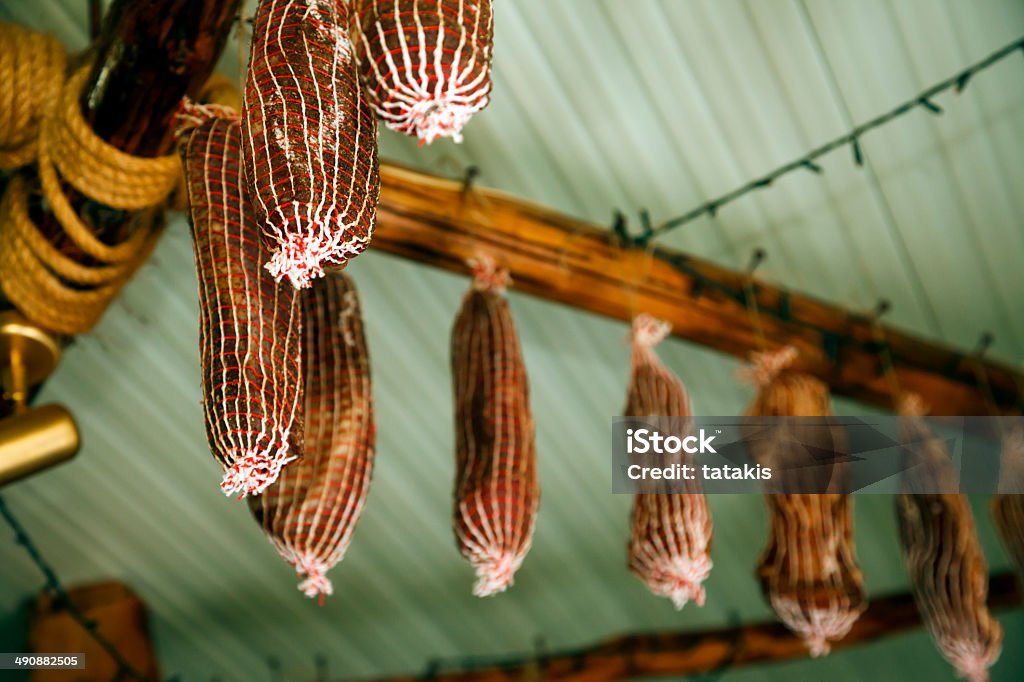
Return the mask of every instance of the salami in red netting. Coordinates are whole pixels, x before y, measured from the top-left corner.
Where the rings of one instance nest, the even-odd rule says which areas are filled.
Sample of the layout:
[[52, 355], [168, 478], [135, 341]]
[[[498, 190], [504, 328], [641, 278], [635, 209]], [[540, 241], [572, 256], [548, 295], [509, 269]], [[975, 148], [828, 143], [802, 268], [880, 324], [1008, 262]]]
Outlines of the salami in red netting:
[[[629, 547], [629, 568], [656, 595], [668, 597], [679, 610], [692, 598], [700, 607], [704, 604], [705, 592], [702, 584], [711, 572], [710, 546], [712, 535], [712, 522], [707, 502], [696, 481], [681, 481], [691, 491], [685, 494], [643, 493], [635, 495], [632, 513], [632, 531]], [[659, 359], [653, 349], [671, 330], [670, 325], [642, 313], [634, 320], [632, 330], [632, 369], [624, 416], [649, 416], [689, 417], [691, 413], [689, 397], [682, 383]], [[680, 464], [690, 463], [691, 457], [682, 453]]]
[[[831, 642], [844, 637], [867, 606], [862, 574], [856, 562], [853, 538], [852, 500], [849, 495], [834, 493], [818, 494], [769, 494], [765, 496], [769, 517], [769, 541], [758, 562], [757, 573], [764, 593], [779, 618], [805, 641], [813, 657], [828, 654]], [[797, 354], [794, 348], [788, 347], [778, 351], [755, 354], [752, 364], [743, 375], [758, 387], [758, 394], [746, 414], [753, 417], [826, 416], [831, 415], [831, 402], [827, 386], [814, 377], [789, 369]], [[763, 437], [751, 442], [752, 455], [758, 463], [791, 476], [812, 477], [793, 484], [827, 490], [829, 481], [841, 477], [841, 469], [829, 471], [823, 467], [793, 467], [791, 458], [793, 434], [784, 430], [771, 437]], [[808, 427], [795, 441], [806, 444], [822, 439], [821, 447], [831, 449], [836, 446], [831, 429], [823, 432], [820, 427]]]
[[1003, 542], [1014, 561], [1020, 574], [1024, 577], [1024, 428], [1018, 427], [1005, 430], [1003, 436], [1000, 475], [997, 492], [992, 501], [992, 510], [996, 525]]
[[422, 145], [444, 135], [461, 142], [461, 129], [474, 114], [487, 106], [491, 87], [491, 66], [493, 35], [491, 0], [361, 0], [358, 6], [361, 40], [357, 47], [360, 70], [373, 108], [390, 129], [419, 137]]
[[311, 279], [322, 276], [324, 264], [343, 264], [363, 251], [371, 239], [379, 190], [376, 120], [361, 91], [348, 34], [350, 11], [345, 0], [260, 0], [254, 22], [252, 50], [246, 84], [242, 132], [246, 148], [245, 161], [254, 201], [264, 219], [263, 230], [275, 250], [267, 266], [276, 279], [287, 277], [295, 287], [307, 287]]
[[[969, 503], [963, 494], [902, 494], [896, 497], [902, 554], [910, 576], [917, 607], [939, 651], [955, 668], [959, 676], [971, 682], [985, 682], [989, 679], [988, 670], [998, 659], [1002, 648], [1003, 628], [987, 608], [988, 568], [977, 535]], [[913, 453], [913, 461], [926, 462], [937, 477], [948, 479], [942, 484], [945, 489], [957, 487], [950, 456], [942, 440], [933, 434], [920, 416], [925, 412], [920, 396], [911, 394], [900, 399], [902, 447]]]
[[258, 494], [277, 478], [282, 467], [302, 452], [300, 348], [300, 318], [294, 289], [277, 285], [261, 265], [267, 255], [252, 208], [247, 203], [242, 186], [238, 121], [215, 117], [203, 120], [203, 108], [189, 107], [179, 121], [185, 128], [179, 136], [190, 202], [199, 288], [200, 320], [200, 352], [206, 429], [211, 451], [225, 471], [221, 487], [228, 494]]
[[251, 509], [273, 545], [303, 579], [298, 587], [309, 597], [328, 595], [334, 590], [325, 573], [343, 559], [366, 501], [373, 468], [375, 436], [369, 361], [357, 292], [348, 277], [338, 272], [317, 281], [302, 297], [305, 377], [305, 457], [285, 468], [276, 482], [250, 501]]
[[451, 349], [454, 387], [456, 471], [454, 514], [454, 529], [460, 551], [475, 568], [478, 579], [472, 592], [478, 596], [489, 596], [503, 591], [510, 585], [530, 546], [539, 499], [533, 422], [529, 405], [527, 377], [512, 316], [503, 294], [508, 281], [507, 271], [497, 269], [493, 261], [484, 257], [476, 263], [472, 287], [465, 298], [453, 328]]

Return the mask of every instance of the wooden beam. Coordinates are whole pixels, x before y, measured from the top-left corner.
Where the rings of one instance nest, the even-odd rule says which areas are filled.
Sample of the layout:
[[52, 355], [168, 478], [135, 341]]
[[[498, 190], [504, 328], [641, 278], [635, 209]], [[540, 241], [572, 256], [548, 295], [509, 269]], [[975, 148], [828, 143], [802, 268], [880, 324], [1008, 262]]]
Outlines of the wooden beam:
[[[671, 675], [694, 675], [758, 664], [804, 658], [809, 655], [805, 643], [778, 621], [695, 632], [683, 632], [625, 635], [578, 650], [453, 671], [377, 679], [371, 682], [508, 682], [525, 679], [540, 679], [563, 682], [606, 682], [650, 676]], [[846, 636], [832, 645], [834, 651], [868, 643], [919, 627], [922, 623], [910, 593], [875, 598]], [[1005, 573], [992, 576], [989, 587], [989, 607], [996, 609], [1018, 607], [1023, 603], [1021, 591], [1013, 574]]]
[[[465, 262], [478, 251], [491, 252], [512, 271], [513, 289], [617, 319], [629, 320], [634, 312], [646, 311], [670, 322], [677, 337], [745, 359], [762, 345], [745, 301], [750, 281], [746, 275], [681, 253], [658, 247], [651, 251], [619, 248], [614, 232], [489, 189], [465, 190], [462, 183], [423, 174], [394, 165], [381, 164], [382, 189], [373, 248], [452, 271], [469, 272]], [[835, 393], [889, 409], [893, 404], [872, 319], [760, 281], [752, 282], [764, 334], [772, 348], [789, 343], [801, 350], [801, 368], [826, 381]], [[973, 357], [890, 328], [883, 329], [902, 389], [921, 393], [936, 415], [984, 415], [990, 413], [975, 369], [982, 366], [999, 412], [1019, 414], [1024, 375], [1012, 368], [986, 360], [977, 365]]]

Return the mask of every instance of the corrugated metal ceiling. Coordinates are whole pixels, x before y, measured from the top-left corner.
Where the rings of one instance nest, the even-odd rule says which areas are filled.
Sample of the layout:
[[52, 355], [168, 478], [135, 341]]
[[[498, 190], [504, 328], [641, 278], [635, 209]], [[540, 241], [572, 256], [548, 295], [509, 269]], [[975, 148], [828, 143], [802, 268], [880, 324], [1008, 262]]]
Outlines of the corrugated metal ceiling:
[[[334, 573], [337, 592], [322, 610], [300, 596], [291, 575], [238, 502], [221, 496], [202, 430], [197, 359], [196, 286], [186, 225], [177, 219], [156, 254], [94, 333], [77, 339], [41, 399], [67, 403], [80, 421], [86, 446], [76, 462], [9, 488], [4, 494], [68, 582], [118, 576], [137, 589], [150, 606], [163, 668], [186, 679], [266, 679], [265, 655], [280, 657], [291, 680], [312, 672], [314, 653], [327, 654], [332, 675], [346, 677], [421, 670], [429, 658], [527, 651], [538, 634], [554, 649], [629, 630], [696, 627], [769, 617], [751, 573], [766, 525], [760, 499], [714, 497], [715, 540], [707, 606], [676, 612], [629, 576], [624, 566], [629, 499], [611, 495], [606, 452], [609, 417], [621, 409], [628, 358], [624, 325], [512, 294], [532, 383], [543, 497], [534, 547], [510, 593], [483, 602], [470, 596], [471, 571], [457, 555], [449, 529], [452, 437], [447, 333], [466, 284], [463, 279], [372, 253], [351, 266], [364, 298], [378, 406], [379, 459], [370, 501], [348, 557]], [[499, 0], [496, 4], [495, 92], [492, 106], [468, 126], [463, 146], [442, 142], [425, 149], [385, 132], [381, 142], [384, 157], [453, 176], [476, 164], [483, 182], [604, 224], [615, 208], [665, 219], [721, 194], [865, 120], [1024, 34], [1024, 3], [1015, 0], [765, 1]], [[984, 329], [996, 333], [994, 353], [1014, 362], [1024, 357], [1024, 86], [1024, 64], [1016, 55], [976, 78], [964, 95], [942, 97], [943, 117], [918, 111], [863, 139], [864, 170], [841, 151], [823, 160], [825, 175], [796, 174], [670, 236], [666, 242], [731, 266], [743, 264], [757, 245], [770, 253], [762, 275], [823, 298], [866, 310], [882, 295], [894, 301], [893, 323], [966, 349]], [[842, 679], [951, 679], [951, 672], [921, 632], [827, 658], [724, 673], [721, 680]], [[727, 414], [742, 409], [750, 393], [733, 381], [735, 362], [703, 349], [669, 341], [662, 354], [689, 384], [699, 414]], [[857, 549], [871, 593], [905, 588], [890, 498], [857, 499]], [[0, 17], [56, 32], [71, 47], [84, 45], [85, 2], [0, 0]], [[32, 565], [13, 544], [0, 544], [0, 608], [14, 624], [17, 605], [42, 584]], [[1024, 615], [1006, 614], [1007, 646], [994, 679], [1024, 678]], [[979, 530], [994, 569], [1008, 567], [983, 502], [976, 501]], [[232, 47], [222, 68], [238, 73]]]

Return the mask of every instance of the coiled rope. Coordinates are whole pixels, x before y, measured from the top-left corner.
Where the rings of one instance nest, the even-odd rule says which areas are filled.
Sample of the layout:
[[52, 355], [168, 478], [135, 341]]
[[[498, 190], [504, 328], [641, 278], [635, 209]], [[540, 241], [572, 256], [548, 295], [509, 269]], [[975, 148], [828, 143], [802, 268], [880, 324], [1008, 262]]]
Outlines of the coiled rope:
[[36, 142], [43, 113], [49, 103], [57, 100], [64, 78], [66, 58], [62, 45], [52, 36], [38, 34], [15, 25], [0, 22], [0, 79], [4, 92], [0, 94], [0, 169], [9, 170], [28, 164], [36, 158]]
[[[65, 54], [55, 39], [14, 25], [0, 24], [0, 80], [8, 94], [0, 98], [0, 168], [13, 169], [35, 161], [44, 200], [65, 234], [86, 258], [79, 260], [62, 253], [31, 219], [29, 183], [20, 175], [12, 176], [0, 204], [0, 284], [6, 297], [26, 316], [57, 333], [74, 334], [88, 332], [99, 320], [106, 308], [152, 251], [164, 228], [163, 209], [180, 183], [181, 165], [176, 154], [149, 159], [124, 153], [96, 136], [83, 117], [79, 101], [90, 67], [84, 67], [65, 80]], [[62, 180], [86, 197], [116, 209], [134, 211], [135, 228], [125, 240], [113, 245], [103, 242], [75, 210], [62, 189]]]

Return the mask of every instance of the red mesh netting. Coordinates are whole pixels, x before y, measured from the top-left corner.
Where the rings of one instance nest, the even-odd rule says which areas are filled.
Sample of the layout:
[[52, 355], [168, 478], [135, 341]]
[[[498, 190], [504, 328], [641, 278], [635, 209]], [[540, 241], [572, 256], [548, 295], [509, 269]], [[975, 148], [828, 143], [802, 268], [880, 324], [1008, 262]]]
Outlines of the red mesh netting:
[[222, 487], [226, 494], [257, 494], [276, 479], [282, 467], [302, 452], [300, 348], [300, 317], [293, 288], [278, 286], [262, 266], [267, 255], [252, 207], [247, 203], [241, 184], [240, 137], [237, 121], [216, 117], [203, 120], [204, 112], [225, 110], [190, 107], [179, 120], [183, 127], [179, 136], [190, 202], [199, 288], [200, 320], [200, 347], [206, 428], [211, 450], [225, 471]]
[[325, 573], [343, 558], [365, 503], [373, 469], [375, 437], [369, 361], [357, 293], [350, 279], [341, 274], [329, 274], [302, 294], [305, 379], [305, 458], [286, 467], [278, 479], [259, 496], [250, 499], [250, 507], [273, 545], [303, 578], [298, 588], [308, 596], [329, 595], [334, 590]]
[[[844, 637], [867, 605], [861, 572], [856, 562], [853, 539], [852, 501], [847, 494], [770, 494], [765, 496], [769, 515], [769, 541], [759, 560], [757, 572], [762, 588], [774, 611], [787, 626], [805, 640], [812, 656], [826, 655], [830, 648], [829, 642]], [[787, 369], [797, 356], [793, 348], [785, 348], [778, 352], [757, 354], [745, 375], [758, 386], [758, 393], [746, 415], [758, 417], [789, 416], [826, 416], [832, 414], [828, 387], [811, 376]], [[792, 443], [791, 435], [781, 435], [777, 444], [768, 439], [752, 447], [758, 462], [777, 469], [779, 460], [787, 456], [787, 443]], [[808, 438], [832, 438], [831, 433], [800, 433], [799, 442], [806, 443]], [[828, 479], [839, 472], [826, 472], [827, 479], [818, 483], [824, 490]]]
[[246, 87], [242, 132], [246, 147], [245, 161], [255, 203], [265, 220], [263, 230], [275, 250], [267, 266], [276, 279], [287, 277], [295, 287], [307, 287], [311, 279], [323, 275], [323, 264], [342, 264], [363, 251], [371, 239], [379, 190], [376, 121], [360, 89], [349, 36], [349, 6], [342, 0], [260, 0], [254, 23], [254, 35]]
[[[696, 481], [681, 481], [691, 492], [687, 494], [643, 493], [635, 495], [631, 521], [632, 529], [629, 547], [629, 567], [656, 595], [668, 597], [679, 610], [692, 598], [700, 607], [704, 604], [705, 592], [702, 584], [711, 571], [710, 546], [712, 535], [711, 517], [707, 502]], [[668, 416], [689, 417], [691, 413], [689, 397], [682, 383], [659, 359], [653, 349], [670, 331], [670, 325], [643, 313], [635, 319], [632, 328], [632, 369], [624, 416]], [[679, 464], [691, 464], [692, 457], [681, 455]]]
[[361, 37], [357, 50], [360, 68], [371, 104], [386, 125], [394, 130], [419, 137], [422, 145], [444, 135], [461, 142], [460, 130], [473, 115], [487, 106], [491, 89], [492, 21], [491, 0], [361, 0], [358, 19]]
[[992, 512], [1000, 535], [1015, 563], [1019, 572], [1024, 576], [1024, 430], [1018, 429], [1009, 430], [1004, 434], [1001, 461], [1000, 476], [996, 495], [992, 502]]
[[[1003, 628], [987, 608], [988, 573], [986, 561], [979, 542], [969, 504], [965, 496], [960, 494], [902, 494], [896, 497], [902, 554], [910, 575], [916, 604], [940, 652], [955, 668], [959, 676], [974, 682], [989, 680], [988, 669], [998, 658], [1002, 648]], [[902, 445], [913, 453], [915, 461], [927, 462], [941, 475], [955, 478], [948, 451], [940, 438], [934, 436], [920, 416], [924, 412], [919, 396], [906, 396], [900, 402]], [[954, 480], [945, 484], [956, 488]]]
[[510, 585], [530, 546], [539, 499], [534, 437], [534, 426], [529, 405], [527, 376], [509, 306], [503, 295], [508, 279], [507, 271], [498, 270], [490, 259], [482, 259], [475, 265], [474, 282], [463, 303], [453, 327], [451, 352], [454, 388], [456, 468], [454, 526], [458, 547], [476, 570], [477, 581], [472, 592], [478, 596], [489, 596], [503, 591]]

